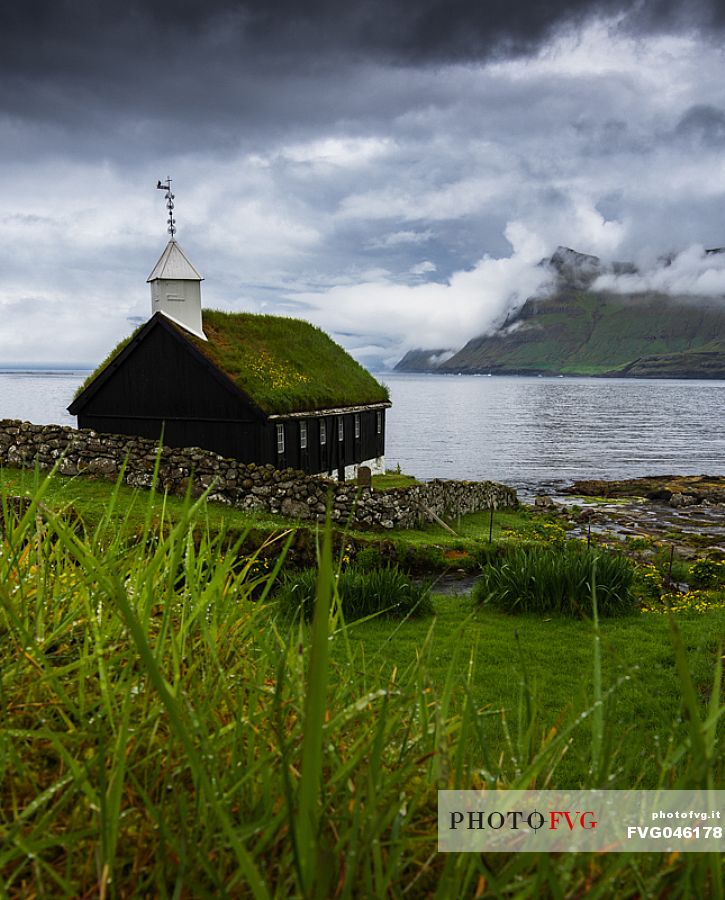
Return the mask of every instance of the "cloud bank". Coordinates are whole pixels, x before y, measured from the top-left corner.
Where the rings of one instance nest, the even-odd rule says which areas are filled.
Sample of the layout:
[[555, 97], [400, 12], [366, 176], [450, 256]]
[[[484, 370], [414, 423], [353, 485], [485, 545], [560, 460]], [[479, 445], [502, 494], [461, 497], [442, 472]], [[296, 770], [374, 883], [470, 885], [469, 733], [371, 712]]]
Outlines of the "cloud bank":
[[623, 293], [660, 292], [673, 295], [717, 298], [725, 304], [725, 248], [716, 252], [708, 251], [700, 245], [695, 244], [675, 255], [670, 259], [660, 260], [658, 264], [641, 272], [628, 273], [619, 275], [608, 273], [599, 277], [594, 283], [593, 289]]
[[540, 263], [547, 247], [519, 223], [511, 223], [505, 231], [512, 248], [511, 256], [496, 259], [485, 255], [470, 270], [457, 272], [444, 283], [434, 282], [419, 285], [397, 284], [383, 277], [350, 285], [337, 286], [324, 292], [299, 294], [298, 299], [308, 307], [310, 319], [343, 334], [354, 333], [368, 342], [382, 331], [395, 348], [395, 355], [385, 361], [390, 364], [396, 362], [401, 348], [424, 347], [459, 348], [468, 338], [500, 326], [509, 312], [520, 307], [527, 297], [544, 289], [551, 281], [551, 271]]
[[[436, 0], [364, 0], [344, 10], [326, 0], [307, 3], [164, 0], [79, 6], [74, 0], [30, 0], [0, 9], [0, 363], [38, 361], [97, 362], [150, 307], [146, 277], [165, 245], [165, 209], [155, 180], [173, 175], [180, 243], [202, 273], [205, 305], [300, 315], [321, 324], [369, 365], [393, 361], [411, 346], [455, 346], [502, 321], [507, 310], [542, 288], [539, 260], [560, 244], [610, 260], [635, 259], [641, 284], [718, 295], [720, 264], [695, 248], [725, 245], [722, 211], [725, 180], [725, 83], [723, 79], [725, 14], [719, 2], [673, 3], [667, 0], [485, 4]], [[657, 266], [657, 257], [687, 247], [668, 267]]]

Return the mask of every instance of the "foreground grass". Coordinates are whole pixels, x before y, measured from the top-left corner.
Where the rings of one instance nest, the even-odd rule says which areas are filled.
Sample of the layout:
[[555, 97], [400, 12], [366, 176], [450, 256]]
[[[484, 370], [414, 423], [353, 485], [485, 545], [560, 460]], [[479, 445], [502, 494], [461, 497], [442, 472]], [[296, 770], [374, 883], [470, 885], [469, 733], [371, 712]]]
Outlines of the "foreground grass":
[[[244, 559], [206, 526], [204, 501], [184, 504], [171, 528], [159, 522], [151, 495], [140, 535], [133, 540], [116, 524], [114, 496], [93, 533], [78, 534], [61, 518], [32, 505], [17, 522], [7, 509], [0, 551], [0, 870], [7, 896], [453, 897], [718, 896], [723, 890], [719, 859], [694, 855], [521, 856], [436, 854], [436, 790], [443, 787], [702, 786], [722, 783], [720, 667], [701, 622], [683, 619], [669, 639], [664, 618], [608, 623], [598, 634], [588, 623], [519, 619], [517, 643], [512, 619], [493, 612], [470, 617], [461, 601], [441, 601], [435, 621], [344, 625], [337, 612], [329, 532], [322, 536], [316, 614], [311, 628], [283, 626], [269, 600], [270, 575], [255, 576], [255, 557]], [[658, 729], [659, 747], [632, 740], [650, 716]], [[637, 657], [642, 675], [626, 683]]]

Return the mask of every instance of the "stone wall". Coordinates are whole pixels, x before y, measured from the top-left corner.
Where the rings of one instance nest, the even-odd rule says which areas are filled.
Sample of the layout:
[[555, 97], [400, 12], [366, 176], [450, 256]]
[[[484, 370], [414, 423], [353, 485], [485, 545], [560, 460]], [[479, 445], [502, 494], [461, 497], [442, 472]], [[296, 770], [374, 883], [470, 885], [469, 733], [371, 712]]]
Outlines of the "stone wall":
[[[410, 528], [431, 519], [429, 511], [440, 517], [454, 517], [492, 507], [497, 508], [517, 505], [516, 492], [511, 488], [491, 482], [461, 482], [437, 480], [411, 487], [384, 491], [376, 491], [305, 474], [292, 469], [276, 470], [271, 466], [241, 463], [198, 448], [176, 449], [165, 447], [160, 451], [159, 482], [170, 493], [183, 495], [190, 488], [195, 497], [210, 487], [210, 499], [244, 509], [264, 511], [299, 519], [324, 518], [328, 494], [332, 494], [332, 514], [335, 522], [370, 529]], [[157, 443], [146, 439], [104, 434], [57, 425], [36, 425], [15, 420], [0, 420], [0, 465], [49, 469], [58, 464], [58, 473], [65, 475], [84, 474], [116, 480], [125, 462], [123, 481], [130, 486], [147, 487], [151, 485], [158, 452]]]

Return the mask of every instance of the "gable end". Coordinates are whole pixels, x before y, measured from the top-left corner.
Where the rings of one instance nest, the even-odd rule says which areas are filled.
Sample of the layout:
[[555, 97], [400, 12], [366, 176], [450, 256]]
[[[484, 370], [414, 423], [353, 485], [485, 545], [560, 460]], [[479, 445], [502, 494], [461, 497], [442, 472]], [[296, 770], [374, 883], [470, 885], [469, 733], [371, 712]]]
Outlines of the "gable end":
[[123, 367], [138, 348], [157, 329], [161, 329], [175, 341], [198, 364], [203, 367], [224, 390], [236, 397], [253, 411], [259, 419], [265, 420], [267, 415], [254, 400], [202, 353], [198, 350], [179, 327], [175, 327], [162, 313], [156, 313], [128, 342], [97, 374], [91, 376], [92, 380], [88, 384], [70, 404], [67, 411], [73, 415], [79, 415], [101, 388]]

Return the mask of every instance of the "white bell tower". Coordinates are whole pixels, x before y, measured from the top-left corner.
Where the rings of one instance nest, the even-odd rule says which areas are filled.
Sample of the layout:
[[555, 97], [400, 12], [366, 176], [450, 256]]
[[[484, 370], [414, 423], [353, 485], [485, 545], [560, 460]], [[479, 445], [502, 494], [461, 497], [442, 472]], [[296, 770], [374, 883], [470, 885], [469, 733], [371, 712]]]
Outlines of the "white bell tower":
[[166, 191], [167, 208], [169, 212], [168, 223], [168, 231], [171, 236], [170, 240], [147, 280], [151, 284], [152, 315], [160, 312], [179, 325], [203, 340], [207, 339], [203, 331], [201, 304], [201, 291], [200, 284], [203, 278], [191, 263], [175, 240], [176, 224], [173, 213], [174, 205], [174, 196], [171, 191], [171, 177], [164, 182], [158, 181], [157, 188]]

